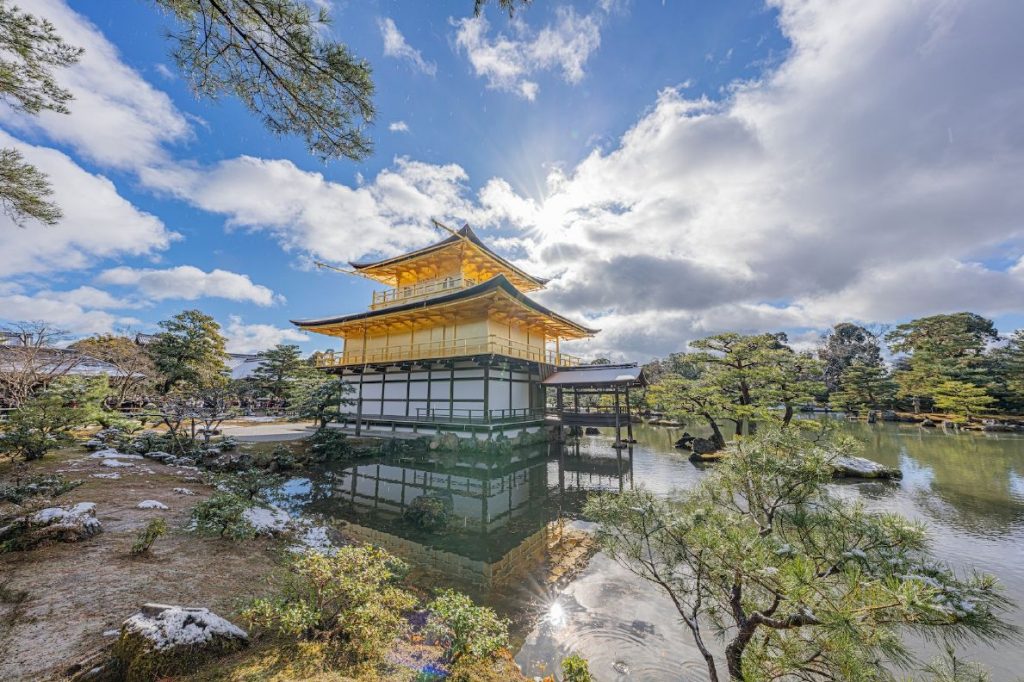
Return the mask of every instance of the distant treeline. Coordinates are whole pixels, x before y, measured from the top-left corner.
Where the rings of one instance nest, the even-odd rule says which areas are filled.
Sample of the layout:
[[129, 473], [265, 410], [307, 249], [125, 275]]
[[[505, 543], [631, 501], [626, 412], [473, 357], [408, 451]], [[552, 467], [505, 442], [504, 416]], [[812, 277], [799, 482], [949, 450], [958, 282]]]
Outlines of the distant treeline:
[[991, 413], [1024, 414], [1024, 330], [1018, 330], [1008, 337], [1001, 337], [991, 321], [972, 312], [928, 316], [890, 328], [869, 328], [848, 321], [836, 325], [822, 337], [815, 351], [794, 351], [785, 333], [741, 334], [725, 333], [690, 342], [688, 350], [645, 364], [645, 371], [653, 385], [644, 398], [648, 407], [689, 418], [696, 417], [709, 420], [716, 431], [722, 421], [737, 423], [778, 418], [778, 407], [784, 407], [781, 419], [788, 423], [795, 408], [809, 403], [855, 412], [874, 409], [942, 412], [964, 422]]

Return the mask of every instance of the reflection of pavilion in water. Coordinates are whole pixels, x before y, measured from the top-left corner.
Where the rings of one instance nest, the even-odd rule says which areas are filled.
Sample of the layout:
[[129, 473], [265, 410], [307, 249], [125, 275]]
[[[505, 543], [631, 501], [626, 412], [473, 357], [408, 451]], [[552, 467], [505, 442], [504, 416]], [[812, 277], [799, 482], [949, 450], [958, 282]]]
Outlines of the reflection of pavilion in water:
[[[631, 484], [631, 453], [619, 450], [608, 453], [608, 457], [580, 456], [578, 446], [567, 449], [551, 444], [498, 457], [459, 453], [416, 458], [387, 458], [330, 470], [312, 482], [309, 497], [302, 503], [303, 511], [346, 521], [345, 533], [353, 538], [378, 545], [422, 567], [439, 572], [449, 578], [486, 587], [501, 585], [538, 567], [544, 561], [548, 547], [559, 539], [562, 526], [559, 520], [576, 518], [589, 492], [600, 490], [618, 491]], [[447, 531], [433, 533], [421, 530], [402, 516], [413, 500], [423, 495], [437, 496], [449, 502], [453, 518]]]

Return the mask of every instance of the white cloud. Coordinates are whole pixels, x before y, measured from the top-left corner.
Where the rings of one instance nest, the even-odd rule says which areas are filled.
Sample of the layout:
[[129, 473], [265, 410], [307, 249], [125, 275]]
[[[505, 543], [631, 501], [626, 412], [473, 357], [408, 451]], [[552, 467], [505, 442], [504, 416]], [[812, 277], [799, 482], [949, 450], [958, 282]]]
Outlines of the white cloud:
[[488, 87], [513, 93], [532, 101], [539, 91], [539, 85], [529, 77], [541, 71], [558, 69], [566, 83], [577, 84], [584, 76], [584, 67], [591, 55], [600, 45], [600, 19], [598, 15], [580, 15], [571, 7], [559, 7], [556, 11], [556, 21], [535, 33], [521, 23], [514, 24], [515, 35], [511, 37], [501, 33], [492, 38], [488, 35], [490, 27], [484, 15], [458, 20], [455, 40], [457, 47], [465, 52], [476, 75], [486, 78]]
[[303, 342], [309, 340], [309, 336], [293, 328], [283, 328], [268, 324], [245, 324], [241, 317], [232, 315], [224, 329], [224, 333], [227, 339], [227, 351], [237, 353], [254, 353], [268, 349], [278, 344]]
[[388, 127], [389, 131], [394, 132], [408, 132], [409, 128], [408, 124], [404, 121], [399, 121], [391, 122]]
[[43, 291], [31, 295], [9, 292], [0, 292], [0, 321], [7, 322], [32, 321], [41, 320], [66, 330], [75, 335], [111, 333], [115, 328], [141, 324], [136, 318], [117, 316], [106, 311], [88, 307], [89, 303], [80, 292], [55, 292]]
[[69, 145], [85, 158], [107, 167], [121, 169], [137, 169], [143, 166], [169, 162], [163, 145], [187, 139], [191, 133], [187, 120], [166, 94], [154, 88], [133, 69], [122, 62], [118, 51], [92, 23], [72, 10], [61, 0], [33, 0], [29, 9], [33, 13], [52, 22], [65, 41], [86, 49], [78, 64], [56, 71], [57, 80], [74, 93], [70, 116], [46, 111], [33, 117], [0, 106], [0, 119], [21, 130], [42, 130], [52, 140]]
[[576, 347], [597, 353], [662, 353], [681, 348], [688, 339], [726, 329], [816, 329], [846, 318], [880, 322], [964, 308], [992, 315], [1021, 311], [1024, 264], [1005, 271], [981, 264], [997, 256], [1018, 259], [1024, 251], [1024, 195], [1017, 186], [1024, 175], [1024, 136], [1020, 135], [1019, 112], [1024, 109], [1024, 47], [1010, 27], [1024, 23], [1024, 5], [1008, 0], [972, 5], [969, 12], [956, 2], [893, 3], [886, 1], [774, 0], [782, 29], [793, 45], [786, 59], [759, 81], [735, 84], [720, 103], [685, 96], [681, 89], [668, 89], [611, 152], [595, 151], [574, 168], [551, 171], [542, 199], [523, 197], [502, 181], [491, 181], [479, 195], [490, 214], [520, 228], [529, 268], [555, 278], [542, 300], [605, 329], [596, 339]]
[[203, 210], [227, 215], [229, 226], [273, 233], [283, 248], [337, 261], [354, 259], [372, 252], [391, 255], [438, 239], [438, 232], [430, 227], [430, 219], [465, 220], [477, 225], [489, 220], [488, 215], [467, 196], [466, 172], [456, 164], [435, 165], [398, 158], [393, 168], [383, 170], [372, 180], [354, 188], [324, 179], [323, 174], [301, 170], [290, 161], [241, 157], [221, 162], [212, 167], [153, 179]]
[[118, 194], [113, 184], [105, 177], [88, 173], [67, 156], [56, 150], [23, 144], [0, 130], [0, 146], [18, 148], [27, 160], [49, 176], [54, 192], [53, 198], [64, 212], [64, 219], [55, 226], [29, 225], [23, 229], [15, 226], [6, 215], [0, 214], [0, 276], [10, 276], [22, 273], [64, 272], [92, 267], [97, 259], [127, 256], [145, 256], [167, 248], [178, 235], [168, 230], [157, 217], [139, 210]]
[[162, 63], [156, 63], [154, 66], [154, 70], [163, 78], [166, 80], [176, 80], [176, 74], [166, 65]]
[[379, 26], [384, 44], [384, 55], [406, 61], [418, 70], [433, 77], [436, 73], [436, 64], [425, 60], [420, 51], [410, 46], [391, 18], [385, 18], [378, 21]]
[[215, 297], [267, 306], [283, 301], [282, 297], [276, 295], [267, 287], [253, 283], [248, 275], [217, 269], [207, 272], [193, 266], [182, 265], [164, 269], [141, 269], [126, 267], [118, 267], [104, 271], [96, 278], [98, 282], [112, 285], [134, 287], [144, 296], [153, 300], [179, 299], [188, 300], [209, 297]]
[[74, 289], [65, 291], [41, 291], [35, 295], [80, 306], [84, 308], [99, 309], [123, 309], [140, 307], [139, 302], [118, 298], [105, 291], [89, 286], [80, 286]]

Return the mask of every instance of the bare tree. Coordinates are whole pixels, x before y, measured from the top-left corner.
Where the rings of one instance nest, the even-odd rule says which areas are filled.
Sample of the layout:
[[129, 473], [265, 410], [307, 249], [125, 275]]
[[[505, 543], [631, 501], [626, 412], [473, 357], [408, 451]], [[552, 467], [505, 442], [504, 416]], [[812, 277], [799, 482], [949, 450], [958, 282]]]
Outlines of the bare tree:
[[40, 321], [30, 322], [19, 322], [0, 328], [0, 401], [15, 408], [32, 395], [33, 391], [67, 374], [81, 362], [81, 355], [56, 346], [67, 339], [67, 331]]
[[142, 398], [147, 389], [151, 388], [157, 374], [156, 368], [145, 348], [128, 336], [98, 335], [74, 342], [70, 348], [81, 354], [111, 365], [117, 372], [111, 374], [110, 380], [117, 406], [122, 406], [130, 400]]
[[228, 391], [221, 389], [181, 393], [171, 393], [161, 398], [155, 415], [166, 427], [176, 453], [181, 454], [193, 450], [198, 438], [202, 438], [204, 445], [209, 445], [211, 437], [221, 423], [235, 415], [233, 408], [233, 395]]

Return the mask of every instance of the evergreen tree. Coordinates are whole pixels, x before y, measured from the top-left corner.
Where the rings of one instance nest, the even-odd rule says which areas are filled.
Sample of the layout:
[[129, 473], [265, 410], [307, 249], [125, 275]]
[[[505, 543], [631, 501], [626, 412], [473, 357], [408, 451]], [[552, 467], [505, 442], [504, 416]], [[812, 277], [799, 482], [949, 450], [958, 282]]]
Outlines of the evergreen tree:
[[900, 363], [894, 376], [899, 386], [899, 395], [912, 400], [915, 412], [920, 410], [922, 399], [932, 400], [938, 387], [947, 381], [964, 382], [984, 387], [990, 379], [987, 372], [988, 362], [986, 355], [987, 346], [999, 338], [992, 321], [973, 313], [962, 312], [920, 318], [898, 326], [885, 336], [893, 353], [905, 353], [908, 359]]
[[[72, 94], [56, 82], [54, 71], [77, 62], [83, 50], [67, 43], [60, 37], [50, 22], [23, 11], [6, 0], [0, 0], [0, 101], [15, 110], [34, 115], [44, 111], [67, 113]], [[60, 209], [50, 199], [52, 192], [46, 175], [25, 161], [20, 152], [14, 149], [1, 149], [0, 154], [0, 208], [16, 225], [23, 226], [31, 219], [50, 225], [56, 224], [62, 216]]]
[[890, 379], [884, 367], [878, 364], [855, 361], [844, 369], [838, 383], [829, 395], [830, 402], [833, 406], [853, 412], [858, 412], [863, 409], [887, 407], [895, 396], [896, 388], [895, 382]]
[[161, 391], [166, 394], [179, 383], [191, 389], [204, 389], [227, 384], [225, 340], [220, 331], [220, 325], [211, 317], [197, 310], [188, 310], [158, 324], [164, 330], [155, 336], [146, 348], [157, 370], [162, 376]]
[[847, 368], [856, 363], [867, 366], [883, 366], [878, 336], [864, 327], [848, 322], [842, 322], [834, 326], [822, 339], [823, 343], [818, 352], [819, 359], [824, 363], [823, 372], [823, 379], [828, 392], [839, 390], [842, 377]]
[[953, 414], [956, 421], [968, 422], [991, 406], [995, 401], [994, 397], [989, 396], [985, 388], [961, 381], [946, 380], [936, 386], [933, 392], [935, 408]]
[[340, 419], [340, 406], [352, 402], [348, 395], [354, 391], [352, 385], [339, 377], [324, 373], [308, 365], [304, 370], [296, 374], [294, 379], [288, 386], [288, 401], [290, 408], [297, 418], [311, 419], [317, 422], [318, 428], [324, 428], [328, 423]]
[[[973, 572], [962, 575], [934, 559], [924, 527], [893, 513], [871, 511], [829, 491], [832, 458], [849, 451], [849, 443], [809, 439], [798, 430], [771, 427], [736, 443], [717, 467], [692, 490], [667, 500], [643, 489], [591, 497], [584, 514], [601, 524], [597, 537], [606, 552], [635, 575], [656, 585], [673, 603], [706, 664], [711, 681], [728, 678], [750, 682], [782, 679], [867, 681], [892, 679], [890, 668], [906, 664], [910, 655], [901, 637], [905, 631], [957, 641], [995, 641], [1018, 638], [1019, 630], [1004, 619], [1011, 606], [993, 576]], [[725, 638], [724, 655], [717, 655], [709, 645], [712, 633]]]
[[1018, 413], [1024, 410], [1024, 329], [1014, 331], [1009, 338], [1005, 346], [997, 349], [991, 354], [989, 371], [992, 377], [991, 386], [991, 393], [998, 398], [1003, 408]]
[[[786, 426], [792, 419], [796, 406], [812, 401], [814, 396], [821, 388], [821, 364], [809, 354], [796, 354], [786, 343], [785, 334], [742, 335], [733, 333], [723, 333], [695, 341], [689, 344], [698, 351], [672, 359], [672, 365], [686, 373], [669, 373], [647, 390], [647, 402], [679, 419], [697, 418], [706, 422], [712, 431], [712, 439], [720, 448], [726, 443], [720, 427], [723, 421], [732, 421], [738, 435], [746, 422], [751, 428], [758, 422], [779, 420]], [[785, 409], [780, 415], [776, 409], [780, 405]]]
[[368, 156], [372, 145], [364, 130], [375, 116], [372, 98], [374, 90], [369, 63], [353, 55], [345, 45], [329, 39], [329, 17], [325, 6], [316, 10], [302, 0], [154, 0], [175, 19], [179, 27], [170, 33], [175, 61], [197, 94], [214, 98], [230, 93], [261, 119], [274, 134], [302, 136], [310, 152], [323, 159], [347, 158], [358, 160]]
[[289, 383], [303, 368], [305, 364], [301, 358], [299, 346], [291, 344], [278, 344], [274, 348], [258, 353], [261, 363], [253, 373], [253, 378], [261, 388], [269, 392], [277, 398], [283, 398]]

